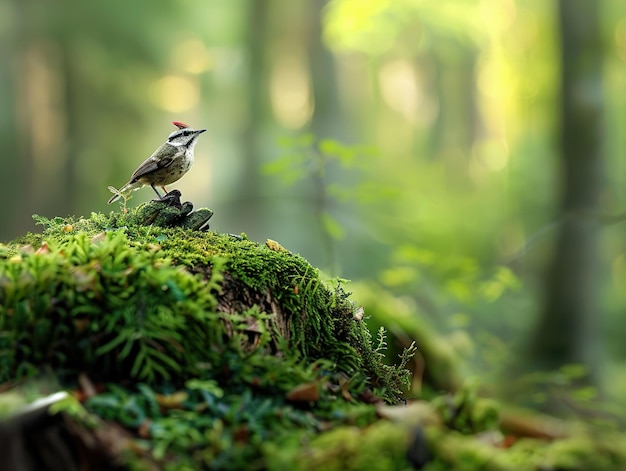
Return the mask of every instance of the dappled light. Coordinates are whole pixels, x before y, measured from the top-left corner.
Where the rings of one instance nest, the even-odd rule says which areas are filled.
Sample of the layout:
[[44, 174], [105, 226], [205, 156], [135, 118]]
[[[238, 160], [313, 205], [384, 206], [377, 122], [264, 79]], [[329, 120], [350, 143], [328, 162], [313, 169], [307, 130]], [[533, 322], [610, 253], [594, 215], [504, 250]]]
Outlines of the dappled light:
[[414, 123], [417, 119], [418, 112], [422, 111], [423, 95], [423, 90], [419, 90], [419, 82], [413, 69], [412, 64], [407, 61], [398, 60], [386, 64], [382, 67], [379, 74], [381, 85], [381, 91], [386, 103], [395, 111], [402, 114], [405, 119], [410, 123]]
[[471, 150], [471, 161], [470, 165], [473, 169], [478, 179], [481, 170], [489, 173], [501, 171], [505, 169], [508, 163], [509, 154], [508, 147], [505, 142], [499, 139], [485, 139], [475, 142]]
[[208, 71], [214, 67], [214, 59], [204, 43], [201, 39], [190, 39], [181, 42], [175, 46], [170, 55], [173, 66], [178, 70], [193, 74], [200, 74]]
[[190, 78], [181, 76], [169, 75], [157, 80], [150, 85], [149, 92], [149, 96], [152, 103], [156, 106], [169, 112], [176, 113], [186, 112], [197, 106], [200, 100], [200, 92], [197, 84]]
[[271, 72], [269, 89], [273, 112], [279, 124], [289, 129], [300, 129], [308, 122], [313, 113], [314, 105], [306, 62], [302, 60], [302, 51], [297, 55], [298, 50], [285, 49], [277, 56]]
[[[198, 382], [162, 386], [155, 407], [148, 389], [132, 392], [160, 415], [174, 411], [167, 420], [208, 410], [225, 416], [200, 435], [213, 447], [203, 460], [229, 469], [223, 450], [254, 445], [259, 469], [291, 469], [286, 464], [306, 456], [302, 469], [325, 469], [319, 454], [306, 455], [305, 444], [325, 449], [325, 430], [378, 444], [389, 427], [420, 424], [397, 442], [428, 449], [432, 456], [391, 454], [412, 469], [455, 469], [459, 456], [470, 456], [467, 469], [514, 469], [515, 459], [534, 460], [527, 469], [590, 469], [585, 457], [602, 455], [592, 437], [607, 431], [606, 442], [622, 450], [626, 397], [626, 190], [626, 11], [621, 0], [264, 0], [234, 1], [10, 0], [0, 4], [0, 177], [0, 369], [9, 352], [16, 365], [28, 355], [59, 365], [65, 361], [52, 344], [45, 359], [31, 340], [63, 317], [74, 336], [89, 331], [85, 319], [110, 300], [100, 277], [119, 289], [109, 311], [131, 323], [135, 308], [178, 322], [171, 312], [142, 298], [122, 312], [123, 299], [152, 289], [186, 315], [200, 278], [228, 284], [231, 273], [221, 265], [242, 269], [242, 295], [220, 319], [226, 335], [268, 349], [282, 376], [275, 381], [256, 356], [262, 374], [252, 373], [213, 345], [224, 370], [194, 363], [186, 373], [206, 375]], [[375, 362], [404, 365], [376, 379], [352, 363], [341, 370], [334, 358], [345, 354], [358, 364], [353, 344], [309, 358], [305, 347], [332, 331], [350, 337], [355, 324]], [[314, 310], [329, 310], [329, 325], [316, 318], [295, 349], [288, 339], [266, 341], [280, 330], [296, 332], [315, 296], [330, 293]], [[256, 256], [269, 251], [280, 260], [306, 260], [302, 270], [283, 278], [281, 265], [257, 285]], [[281, 429], [265, 395], [278, 402], [296, 434], [284, 448], [263, 435]], [[225, 250], [198, 266], [196, 250], [211, 252], [217, 242], [255, 256], [236, 261]], [[147, 271], [159, 282], [136, 291], [126, 280], [146, 281], [132, 260], [153, 260]], [[178, 248], [171, 242], [189, 229], [204, 233], [206, 243]], [[238, 410], [221, 382], [237, 375], [244, 379], [236, 396], [248, 405]], [[177, 324], [170, 351], [183, 355], [185, 326]], [[60, 294], [46, 284], [57, 277], [81, 289]], [[348, 445], [336, 454], [347, 458], [336, 469], [358, 469]], [[9, 341], [2, 319], [10, 319], [23, 333]], [[124, 432], [148, 441], [147, 421]], [[391, 396], [379, 384], [397, 384], [395, 374], [409, 381]], [[626, 464], [626, 454], [610, 449], [602, 459]], [[183, 289], [163, 282], [161, 268], [186, 284]], [[166, 370], [177, 367], [157, 347], [153, 350]], [[103, 241], [122, 255], [112, 262], [101, 247]], [[410, 407], [380, 406], [387, 396]], [[247, 406], [269, 422], [256, 426]], [[111, 356], [130, 353], [112, 341]], [[192, 146], [185, 131], [204, 132]], [[277, 331], [263, 323], [284, 316]], [[33, 375], [30, 363], [14, 371]], [[197, 436], [190, 426], [185, 431], [191, 444]], [[131, 249], [144, 255], [123, 261]], [[113, 276], [101, 268], [115, 262]], [[134, 226], [139, 213], [149, 223]], [[86, 303], [72, 312], [75, 298]], [[564, 456], [579, 459], [570, 468]]]

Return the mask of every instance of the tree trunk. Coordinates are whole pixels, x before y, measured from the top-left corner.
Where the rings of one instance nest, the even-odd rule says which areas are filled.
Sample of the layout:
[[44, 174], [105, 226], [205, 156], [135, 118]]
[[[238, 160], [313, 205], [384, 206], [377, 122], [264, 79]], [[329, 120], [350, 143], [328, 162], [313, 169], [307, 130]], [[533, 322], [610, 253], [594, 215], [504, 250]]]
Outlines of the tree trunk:
[[244, 157], [245, 161], [238, 188], [240, 188], [236, 211], [241, 220], [245, 220], [249, 231], [253, 233], [258, 230], [262, 220], [262, 204], [260, 199], [259, 180], [259, 174], [262, 157], [260, 127], [263, 122], [268, 108], [266, 100], [267, 92], [267, 60], [265, 54], [265, 47], [268, 37], [268, 14], [269, 4], [268, 0], [257, 0], [249, 4], [247, 41], [248, 63], [247, 89], [248, 107], [248, 118], [242, 135]]
[[555, 253], [547, 274], [545, 303], [532, 340], [530, 356], [533, 366], [543, 370], [553, 370], [565, 364], [582, 363], [590, 367], [590, 381], [597, 372], [595, 368], [600, 316], [597, 300], [597, 280], [599, 225], [593, 214], [597, 213], [602, 186], [604, 163], [602, 147], [603, 113], [601, 74], [602, 66], [602, 49], [598, 22], [600, 3], [584, 0], [559, 0], [561, 55], [560, 151], [562, 164], [563, 186], [561, 210], [565, 217], [557, 237]]

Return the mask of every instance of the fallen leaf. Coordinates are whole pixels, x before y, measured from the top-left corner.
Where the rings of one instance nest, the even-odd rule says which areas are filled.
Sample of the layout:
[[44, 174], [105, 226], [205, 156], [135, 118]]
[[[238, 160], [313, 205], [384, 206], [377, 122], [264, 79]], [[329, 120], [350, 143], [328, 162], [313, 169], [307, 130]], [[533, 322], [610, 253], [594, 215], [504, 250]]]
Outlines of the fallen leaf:
[[50, 253], [50, 250], [48, 245], [46, 241], [44, 241], [39, 249], [36, 250], [35, 254], [39, 255], [40, 254], [45, 254]]
[[156, 394], [156, 398], [157, 402], [162, 408], [167, 409], [182, 409], [182, 403], [188, 399], [188, 393], [184, 391], [179, 391], [169, 395]]
[[305, 383], [297, 386], [288, 392], [286, 396], [287, 400], [297, 402], [315, 402], [320, 399], [319, 388], [317, 382], [311, 382], [309, 383]]

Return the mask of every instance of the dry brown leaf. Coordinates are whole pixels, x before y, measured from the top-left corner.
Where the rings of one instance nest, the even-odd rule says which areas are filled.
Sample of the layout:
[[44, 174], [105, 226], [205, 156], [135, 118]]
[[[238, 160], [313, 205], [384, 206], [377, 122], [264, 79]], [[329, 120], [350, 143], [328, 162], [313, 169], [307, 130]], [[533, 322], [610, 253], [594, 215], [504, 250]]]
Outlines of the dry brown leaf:
[[311, 382], [309, 383], [305, 383], [297, 386], [287, 393], [286, 397], [288, 401], [303, 402], [315, 402], [320, 399], [319, 386], [317, 382]]

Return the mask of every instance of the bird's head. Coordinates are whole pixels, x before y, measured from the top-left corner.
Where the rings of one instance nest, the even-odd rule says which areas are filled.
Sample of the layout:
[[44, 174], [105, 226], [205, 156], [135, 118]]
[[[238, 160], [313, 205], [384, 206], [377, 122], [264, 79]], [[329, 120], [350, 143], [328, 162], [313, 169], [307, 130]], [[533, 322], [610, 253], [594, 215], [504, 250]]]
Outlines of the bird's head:
[[171, 133], [168, 138], [167, 143], [173, 146], [179, 147], [180, 146], [184, 146], [192, 148], [195, 144], [199, 135], [207, 130], [204, 129], [195, 130], [183, 123], [176, 121], [172, 122], [178, 129]]

